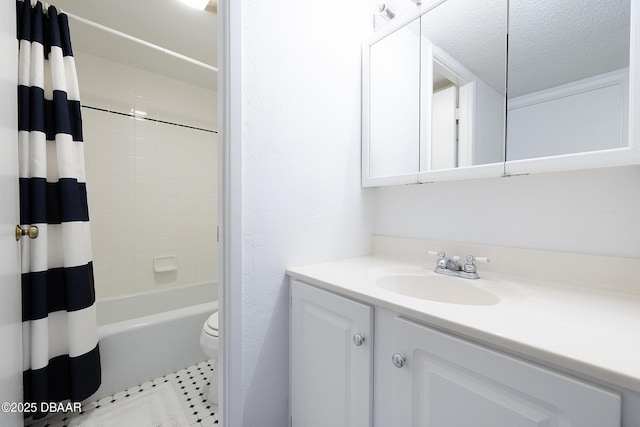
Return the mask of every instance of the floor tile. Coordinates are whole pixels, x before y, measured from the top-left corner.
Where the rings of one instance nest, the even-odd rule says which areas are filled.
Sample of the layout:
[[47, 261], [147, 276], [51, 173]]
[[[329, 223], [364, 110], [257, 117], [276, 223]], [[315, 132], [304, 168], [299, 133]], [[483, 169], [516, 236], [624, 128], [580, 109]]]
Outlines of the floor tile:
[[[143, 391], [151, 389], [165, 382], [171, 383], [192, 427], [206, 427], [218, 424], [217, 407], [207, 400], [211, 376], [214, 371], [214, 362], [209, 360], [166, 375], [116, 393], [97, 401], [84, 404], [81, 413], [85, 413], [98, 408], [113, 404]], [[70, 419], [79, 414], [68, 414], [63, 413], [52, 415], [48, 418], [31, 424], [30, 427], [66, 427]]]

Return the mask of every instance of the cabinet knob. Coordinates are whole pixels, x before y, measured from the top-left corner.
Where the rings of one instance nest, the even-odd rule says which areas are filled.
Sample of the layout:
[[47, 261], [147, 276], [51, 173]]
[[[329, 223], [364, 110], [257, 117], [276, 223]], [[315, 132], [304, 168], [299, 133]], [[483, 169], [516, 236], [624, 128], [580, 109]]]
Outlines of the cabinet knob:
[[396, 353], [392, 355], [392, 361], [395, 367], [400, 368], [402, 368], [406, 362], [406, 356], [402, 354], [398, 353]]
[[360, 334], [357, 334], [353, 336], [353, 341], [356, 346], [362, 346], [365, 340], [365, 339], [364, 335]]

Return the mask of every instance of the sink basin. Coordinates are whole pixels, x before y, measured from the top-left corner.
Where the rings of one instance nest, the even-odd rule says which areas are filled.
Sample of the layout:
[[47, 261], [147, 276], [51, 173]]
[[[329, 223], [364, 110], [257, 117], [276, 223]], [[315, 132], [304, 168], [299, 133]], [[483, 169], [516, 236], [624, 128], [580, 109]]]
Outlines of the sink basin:
[[408, 297], [452, 304], [471, 305], [494, 305], [499, 302], [499, 298], [490, 292], [475, 286], [474, 280], [460, 278], [441, 275], [433, 273], [429, 274], [419, 274], [396, 274], [379, 277], [375, 280], [376, 285], [388, 291], [403, 295]]

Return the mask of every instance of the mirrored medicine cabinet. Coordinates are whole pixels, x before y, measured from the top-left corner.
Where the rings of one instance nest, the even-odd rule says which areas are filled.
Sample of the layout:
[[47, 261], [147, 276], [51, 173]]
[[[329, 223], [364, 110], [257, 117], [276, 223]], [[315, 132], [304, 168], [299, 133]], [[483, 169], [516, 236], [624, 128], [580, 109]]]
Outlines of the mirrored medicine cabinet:
[[640, 122], [640, 108], [634, 108], [634, 100], [640, 100], [640, 76], [636, 77], [640, 55], [640, 43], [630, 42], [639, 38], [640, 8], [628, 0], [548, 0], [540, 3], [527, 0], [489, 0], [478, 2], [463, 0], [438, 0], [424, 3], [414, 15], [392, 21], [363, 45], [362, 186], [376, 186], [534, 173], [640, 163], [640, 142], [632, 124]]

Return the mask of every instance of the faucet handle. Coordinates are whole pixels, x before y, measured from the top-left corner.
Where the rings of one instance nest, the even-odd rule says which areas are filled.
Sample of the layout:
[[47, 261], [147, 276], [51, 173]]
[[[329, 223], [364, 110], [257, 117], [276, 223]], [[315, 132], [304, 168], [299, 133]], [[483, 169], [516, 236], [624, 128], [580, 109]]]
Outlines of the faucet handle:
[[446, 257], [446, 253], [443, 251], [437, 251], [439, 252], [429, 250], [427, 251], [428, 255], [437, 256], [438, 256], [439, 259], [443, 259]]
[[487, 263], [490, 261], [488, 257], [477, 257], [470, 255], [468, 255], [467, 258], [467, 263], [473, 264], [472, 263], [475, 261]]
[[440, 251], [436, 252], [434, 251], [428, 250], [428, 255], [434, 255], [438, 257], [438, 258], [436, 266], [436, 271], [440, 268], [444, 269], [445, 268], [448, 261], [446, 257], [446, 253], [444, 251]]
[[464, 271], [470, 273], [476, 273], [477, 271], [476, 266], [473, 261], [485, 262], [486, 264], [490, 260], [486, 257], [475, 257], [469, 254], [466, 258], [466, 262], [464, 266], [463, 267]]

